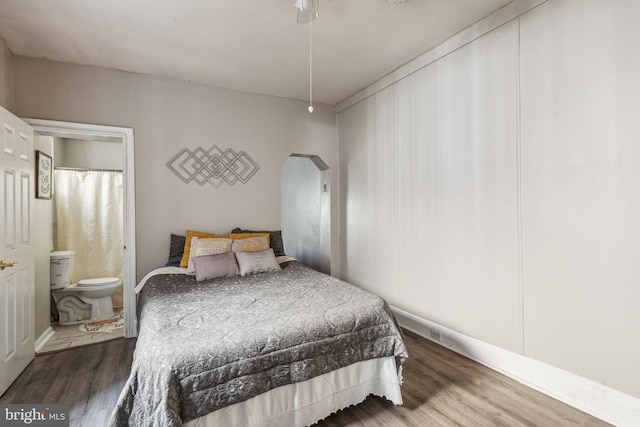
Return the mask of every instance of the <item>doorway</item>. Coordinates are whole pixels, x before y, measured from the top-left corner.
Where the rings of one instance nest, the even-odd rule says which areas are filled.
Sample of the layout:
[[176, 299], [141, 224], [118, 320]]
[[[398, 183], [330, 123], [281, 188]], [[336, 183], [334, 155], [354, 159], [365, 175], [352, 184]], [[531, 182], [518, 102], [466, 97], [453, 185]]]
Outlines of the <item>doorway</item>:
[[135, 217], [135, 185], [134, 162], [134, 138], [133, 129], [127, 128], [87, 124], [35, 119], [23, 119], [33, 127], [36, 135], [49, 136], [56, 138], [63, 138], [88, 141], [97, 140], [104, 141], [121, 142], [123, 163], [122, 173], [123, 185], [123, 287], [124, 336], [128, 338], [137, 335], [136, 301], [134, 289], [136, 281]]

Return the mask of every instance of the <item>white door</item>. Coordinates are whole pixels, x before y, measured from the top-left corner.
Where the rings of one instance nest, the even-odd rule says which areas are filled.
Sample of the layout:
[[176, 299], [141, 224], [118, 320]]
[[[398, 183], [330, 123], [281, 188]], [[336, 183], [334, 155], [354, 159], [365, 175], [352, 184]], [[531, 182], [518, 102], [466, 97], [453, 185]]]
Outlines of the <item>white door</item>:
[[33, 168], [34, 158], [33, 129], [26, 123], [0, 106], [0, 395], [2, 395], [34, 357], [34, 296], [35, 292], [33, 240], [31, 222], [35, 189]]

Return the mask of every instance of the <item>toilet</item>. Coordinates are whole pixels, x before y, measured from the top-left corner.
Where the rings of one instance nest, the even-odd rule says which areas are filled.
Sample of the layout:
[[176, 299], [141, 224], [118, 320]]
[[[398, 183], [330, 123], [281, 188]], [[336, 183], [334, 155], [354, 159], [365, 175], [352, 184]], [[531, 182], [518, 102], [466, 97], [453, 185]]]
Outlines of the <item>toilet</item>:
[[115, 293], [122, 284], [118, 278], [97, 278], [80, 280], [77, 284], [70, 284], [74, 265], [75, 251], [55, 251], [50, 253], [50, 290], [58, 312], [60, 325], [71, 325], [108, 319], [114, 316], [111, 295]]

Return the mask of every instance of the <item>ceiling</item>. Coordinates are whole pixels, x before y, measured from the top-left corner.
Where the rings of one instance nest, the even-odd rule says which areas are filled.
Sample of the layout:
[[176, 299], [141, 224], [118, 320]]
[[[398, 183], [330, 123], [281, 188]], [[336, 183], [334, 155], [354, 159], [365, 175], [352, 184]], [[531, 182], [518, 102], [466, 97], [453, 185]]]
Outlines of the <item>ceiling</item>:
[[[0, 0], [0, 34], [13, 54], [70, 63], [99, 66], [127, 71], [168, 77], [236, 90], [304, 100], [309, 99], [309, 24], [296, 24], [294, 0], [31, 0]], [[312, 23], [313, 39], [313, 101], [334, 105], [369, 85], [487, 15], [509, 3], [512, 0], [406, 0], [405, 4], [393, 5], [386, 0], [318, 0], [321, 15]]]

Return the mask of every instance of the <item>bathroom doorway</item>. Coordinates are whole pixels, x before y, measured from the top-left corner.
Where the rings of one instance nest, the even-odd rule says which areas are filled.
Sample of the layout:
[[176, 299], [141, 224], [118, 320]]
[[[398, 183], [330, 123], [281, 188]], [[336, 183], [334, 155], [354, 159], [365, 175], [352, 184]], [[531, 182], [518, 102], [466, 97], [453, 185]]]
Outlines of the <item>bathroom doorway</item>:
[[[122, 220], [123, 230], [122, 249], [122, 269], [123, 285], [122, 302], [124, 318], [124, 337], [132, 337], [137, 335], [136, 325], [135, 298], [134, 288], [136, 280], [135, 237], [135, 204], [133, 130], [129, 128], [125, 128], [75, 123], [33, 119], [23, 119], [34, 128], [36, 135], [49, 136], [61, 141], [71, 141], [75, 144], [102, 142], [112, 144], [120, 147], [121, 167], [112, 169], [121, 170], [122, 188]], [[37, 317], [45, 314], [43, 313], [36, 313]], [[55, 194], [55, 179], [53, 185]]]
[[[72, 273], [70, 279], [72, 284], [84, 279], [111, 277], [123, 280], [123, 200], [122, 183], [123, 153], [121, 141], [110, 141], [69, 138], [54, 138], [53, 160], [54, 164], [53, 179], [55, 183], [55, 190], [52, 198], [53, 210], [53, 251], [62, 251], [73, 250], [75, 254]], [[114, 309], [123, 309], [122, 287], [111, 296]]]

